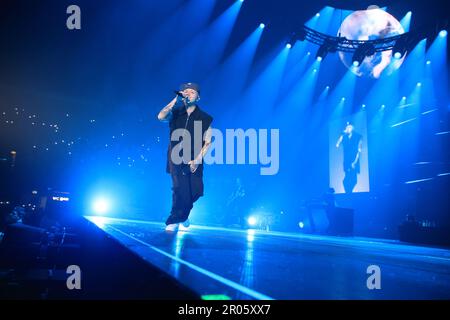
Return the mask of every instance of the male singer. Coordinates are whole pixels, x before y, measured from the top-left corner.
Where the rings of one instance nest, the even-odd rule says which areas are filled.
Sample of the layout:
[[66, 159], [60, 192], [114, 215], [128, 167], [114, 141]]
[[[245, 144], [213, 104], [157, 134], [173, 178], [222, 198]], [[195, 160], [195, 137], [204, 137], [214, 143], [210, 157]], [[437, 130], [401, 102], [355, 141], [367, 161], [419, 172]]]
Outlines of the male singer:
[[[211, 116], [199, 108], [198, 103], [200, 99], [200, 89], [198, 85], [194, 83], [186, 83], [181, 85], [174, 99], [158, 113], [158, 119], [161, 121], [168, 121], [170, 130], [170, 140], [168, 150], [166, 171], [171, 174], [172, 182], [172, 207], [170, 215], [166, 221], [166, 231], [186, 231], [189, 226], [189, 215], [195, 201], [203, 195], [203, 167], [202, 160], [208, 149], [211, 143], [211, 130], [210, 126], [213, 119]], [[197, 136], [195, 135], [194, 126], [201, 127], [201, 136], [197, 132]], [[194, 146], [201, 145], [199, 152]], [[190, 148], [185, 148], [186, 144], [190, 144]], [[181, 156], [184, 160], [179, 162]], [[184, 151], [190, 149], [190, 153]]]
[[357, 176], [360, 172], [360, 158], [362, 147], [362, 136], [354, 130], [354, 126], [348, 121], [342, 135], [339, 138], [336, 144], [337, 149], [342, 143], [344, 150], [344, 158], [343, 167], [345, 174], [343, 182], [345, 193], [352, 193], [354, 188], [357, 183]]

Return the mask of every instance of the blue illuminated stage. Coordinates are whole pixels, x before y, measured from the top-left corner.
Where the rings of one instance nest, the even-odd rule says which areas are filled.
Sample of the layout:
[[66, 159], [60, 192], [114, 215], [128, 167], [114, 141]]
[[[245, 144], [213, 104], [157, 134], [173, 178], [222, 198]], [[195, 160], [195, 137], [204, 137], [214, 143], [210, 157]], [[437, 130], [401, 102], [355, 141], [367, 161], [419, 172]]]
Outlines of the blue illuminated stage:
[[[200, 226], [192, 226], [188, 232], [179, 231], [175, 233], [165, 232], [163, 223], [98, 217], [85, 217], [149, 264], [155, 266], [204, 298], [211, 296], [232, 299], [393, 299], [450, 299], [450, 250], [410, 245], [396, 241], [363, 238], [323, 236], [292, 233], [270, 232], [258, 230], [241, 230]], [[379, 266], [381, 290], [370, 290], [368, 286], [373, 266]]]

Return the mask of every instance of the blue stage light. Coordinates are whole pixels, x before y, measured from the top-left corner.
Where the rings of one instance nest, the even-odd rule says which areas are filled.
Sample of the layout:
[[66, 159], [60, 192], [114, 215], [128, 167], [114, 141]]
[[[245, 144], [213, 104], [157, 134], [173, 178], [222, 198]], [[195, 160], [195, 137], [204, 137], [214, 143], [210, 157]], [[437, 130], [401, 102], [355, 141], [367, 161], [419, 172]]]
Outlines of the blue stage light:
[[247, 220], [247, 221], [250, 226], [254, 226], [256, 225], [258, 220], [257, 219], [255, 216], [250, 216]]
[[400, 59], [402, 55], [400, 52], [396, 52], [394, 55], [394, 56], [396, 59]]
[[299, 226], [302, 230], [304, 227], [304, 223], [303, 222], [299, 222]]
[[324, 44], [321, 46], [320, 46], [316, 54], [316, 60], [320, 62], [325, 58], [329, 51], [328, 47]]
[[442, 37], [446, 37], [448, 32], [446, 31], [448, 30], [442, 30], [439, 32], [439, 36]]
[[107, 198], [103, 197], [97, 197], [92, 203], [92, 209], [94, 213], [99, 214], [103, 214], [107, 213], [110, 209], [111, 205], [110, 201]]
[[410, 10], [409, 12], [407, 12], [405, 16], [401, 19], [400, 23], [402, 26], [405, 32], [408, 32], [410, 28], [410, 25], [412, 13]]
[[[352, 57], [353, 66], [356, 67], [360, 66], [366, 57], [372, 56], [375, 52], [375, 48], [373, 44], [371, 43], [364, 43], [360, 45], [359, 45], [357, 49], [355, 51]], [[359, 73], [354, 71], [353, 71], [355, 73]]]
[[419, 81], [417, 84], [418, 87], [421, 87], [422, 85], [421, 81], [420, 83]]
[[262, 22], [259, 26], [259, 28], [264, 29], [265, 28], [265, 24], [263, 23]]
[[289, 49], [293, 46], [289, 43], [287, 45], [286, 43], [286, 48]]
[[316, 13], [315, 17], [318, 17], [316, 18], [320, 17], [320, 13]]

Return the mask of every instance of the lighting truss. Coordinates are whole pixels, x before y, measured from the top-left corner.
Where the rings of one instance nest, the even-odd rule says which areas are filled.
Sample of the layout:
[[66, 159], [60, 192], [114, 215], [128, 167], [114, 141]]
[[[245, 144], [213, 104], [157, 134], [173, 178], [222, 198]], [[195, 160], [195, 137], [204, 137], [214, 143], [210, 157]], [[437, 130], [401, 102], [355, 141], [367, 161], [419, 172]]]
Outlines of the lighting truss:
[[298, 34], [294, 34], [295, 40], [306, 40], [321, 47], [325, 46], [329, 48], [329, 52], [333, 52], [337, 51], [354, 53], [359, 47], [363, 45], [367, 46], [369, 44], [373, 45], [375, 52], [379, 52], [391, 50], [395, 47], [396, 43], [400, 41], [404, 43], [411, 44], [417, 40], [419, 34], [410, 32], [390, 37], [371, 40], [350, 40], [344, 37], [338, 37], [327, 35], [306, 26], [303, 27]]

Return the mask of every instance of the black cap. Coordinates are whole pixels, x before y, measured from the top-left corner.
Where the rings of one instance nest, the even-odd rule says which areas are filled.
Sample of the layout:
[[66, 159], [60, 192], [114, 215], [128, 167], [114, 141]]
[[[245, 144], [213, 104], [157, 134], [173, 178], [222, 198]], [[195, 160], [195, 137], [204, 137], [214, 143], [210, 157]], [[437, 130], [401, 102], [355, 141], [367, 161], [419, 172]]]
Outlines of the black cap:
[[198, 84], [189, 82], [190, 83], [185, 83], [181, 85], [179, 90], [182, 91], [186, 89], [192, 89], [198, 92], [199, 94], [200, 92], [200, 88]]

